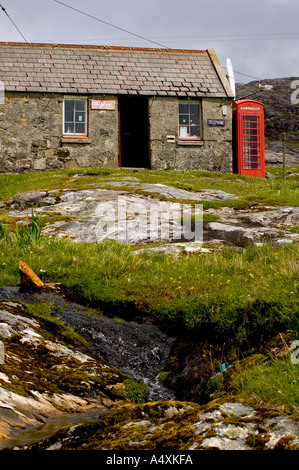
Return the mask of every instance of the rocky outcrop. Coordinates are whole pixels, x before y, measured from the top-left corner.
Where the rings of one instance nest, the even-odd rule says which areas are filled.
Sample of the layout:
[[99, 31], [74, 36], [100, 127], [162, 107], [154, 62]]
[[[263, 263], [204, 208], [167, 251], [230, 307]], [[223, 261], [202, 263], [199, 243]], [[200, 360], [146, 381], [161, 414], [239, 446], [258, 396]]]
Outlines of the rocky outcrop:
[[225, 450], [248, 450], [299, 449], [299, 424], [289, 416], [274, 416], [270, 413], [258, 411], [244, 403], [233, 400], [219, 400], [202, 407], [194, 403], [184, 402], [158, 402], [142, 405], [126, 405], [92, 426], [79, 426], [57, 434], [49, 439], [29, 447], [33, 449], [80, 450], [141, 450], [162, 451]]
[[295, 207], [267, 207], [266, 210], [238, 210], [226, 207], [219, 209], [209, 211], [219, 217], [220, 221], [205, 224], [204, 231], [204, 238], [231, 245], [238, 246], [245, 246], [251, 243], [259, 243], [270, 242], [274, 244], [293, 243], [299, 241], [299, 235], [290, 231], [291, 227], [299, 223], [299, 208]]
[[[202, 242], [240, 246], [256, 243], [270, 242], [275, 244], [298, 242], [299, 234], [290, 232], [291, 226], [299, 223], [299, 212], [297, 207], [265, 207], [261, 209], [255, 207], [245, 210], [232, 207], [222, 207], [218, 209], [209, 209], [204, 212], [217, 216], [218, 222], [207, 222], [203, 224], [203, 231], [198, 231], [194, 240], [195, 233], [193, 223], [182, 225], [182, 218], [187, 213], [187, 219], [191, 217], [189, 200], [200, 205], [201, 201], [226, 201], [237, 199], [234, 195], [223, 191], [208, 189], [194, 192], [159, 184], [140, 183], [136, 178], [125, 178], [121, 180], [96, 184], [90, 189], [76, 191], [71, 190], [44, 192], [42, 199], [39, 199], [39, 206], [34, 209], [36, 215], [44, 217], [53, 215], [57, 220], [45, 224], [41, 234], [59, 238], [69, 238], [75, 241], [87, 243], [100, 242], [108, 238], [134, 245], [157, 242], [175, 243], [171, 246], [158, 247], [157, 250], [178, 253], [182, 251], [202, 251]], [[22, 221], [31, 215], [32, 194], [28, 192], [28, 197], [23, 193], [7, 201], [4, 206], [10, 210], [9, 215]]]
[[107, 366], [101, 361], [79, 349], [64, 341], [58, 340], [53, 331], [59, 332], [60, 325], [28, 316], [26, 309], [20, 302], [5, 301], [0, 303], [0, 328], [1, 342], [4, 346], [4, 362], [1, 366], [0, 379], [0, 448], [6, 447], [9, 438], [17, 437], [23, 431], [42, 427], [50, 417], [64, 416], [69, 413], [81, 413], [91, 410], [96, 410], [98, 417], [104, 415], [116, 406], [126, 402], [124, 396], [114, 396], [106, 387], [123, 381], [123, 377], [116, 370]]

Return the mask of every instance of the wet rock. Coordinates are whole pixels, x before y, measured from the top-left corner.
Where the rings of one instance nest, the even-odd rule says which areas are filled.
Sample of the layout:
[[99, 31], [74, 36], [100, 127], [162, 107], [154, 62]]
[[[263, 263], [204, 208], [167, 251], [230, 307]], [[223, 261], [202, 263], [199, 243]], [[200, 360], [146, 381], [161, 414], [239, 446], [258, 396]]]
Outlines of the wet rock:
[[[98, 410], [98, 415], [102, 416], [114, 407], [126, 402], [126, 398], [120, 397], [109, 399], [105, 393], [105, 386], [109, 384], [120, 383], [122, 376], [115, 369], [111, 370], [107, 365], [84, 352], [60, 341], [55, 338], [49, 340], [49, 332], [45, 332], [41, 323], [36, 319], [30, 318], [24, 306], [16, 301], [10, 301], [0, 302], [0, 326], [2, 343], [4, 347], [4, 362], [0, 376], [0, 449], [7, 445], [8, 439], [18, 435], [24, 431], [42, 426], [49, 417], [58, 417], [63, 416], [67, 413], [80, 413], [90, 410]], [[97, 383], [103, 384], [100, 388]]]
[[[173, 339], [169, 337], [154, 325], [132, 321], [120, 322], [109, 318], [86, 315], [82, 312], [76, 312], [65, 309], [54, 311], [52, 313], [66, 324], [71, 326], [83, 336], [89, 343], [92, 351], [96, 352], [102, 356], [107, 364], [117, 367], [121, 371], [131, 375], [138, 381], [144, 382], [148, 388], [148, 400], [174, 397], [174, 393], [161, 385], [157, 379], [160, 372], [164, 369]], [[112, 391], [116, 389], [113, 386]]]

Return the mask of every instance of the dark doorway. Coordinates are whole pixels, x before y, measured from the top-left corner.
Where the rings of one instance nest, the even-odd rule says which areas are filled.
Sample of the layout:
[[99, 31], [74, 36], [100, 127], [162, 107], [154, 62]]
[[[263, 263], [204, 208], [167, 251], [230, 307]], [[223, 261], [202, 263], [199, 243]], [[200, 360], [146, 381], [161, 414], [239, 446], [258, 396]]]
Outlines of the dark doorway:
[[119, 111], [120, 133], [120, 166], [123, 167], [149, 168], [149, 153], [148, 130], [148, 99], [143, 97], [127, 96], [123, 97], [119, 96]]

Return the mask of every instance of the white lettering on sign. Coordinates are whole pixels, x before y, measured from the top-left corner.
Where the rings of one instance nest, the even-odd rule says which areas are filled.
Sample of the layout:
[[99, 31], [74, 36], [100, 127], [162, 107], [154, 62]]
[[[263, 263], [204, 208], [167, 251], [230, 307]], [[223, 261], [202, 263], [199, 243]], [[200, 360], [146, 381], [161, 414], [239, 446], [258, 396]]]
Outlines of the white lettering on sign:
[[241, 106], [241, 109], [244, 110], [260, 110], [261, 108], [257, 106]]
[[91, 100], [91, 109], [108, 110], [115, 110], [115, 101], [113, 100]]

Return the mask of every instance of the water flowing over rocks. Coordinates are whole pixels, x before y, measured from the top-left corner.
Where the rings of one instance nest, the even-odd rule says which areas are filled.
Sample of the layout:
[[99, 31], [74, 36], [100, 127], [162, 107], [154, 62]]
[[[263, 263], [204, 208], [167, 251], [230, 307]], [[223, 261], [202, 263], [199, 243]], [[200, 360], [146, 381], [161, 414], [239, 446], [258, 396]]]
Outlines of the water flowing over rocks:
[[166, 399], [173, 399], [175, 394], [158, 383], [158, 374], [162, 372], [168, 358], [170, 347], [173, 339], [169, 337], [158, 329], [155, 325], [144, 323], [137, 323], [133, 321], [124, 321], [101, 317], [92, 317], [67, 309], [54, 311], [53, 314], [79, 332], [90, 344], [91, 350], [101, 354], [108, 365], [114, 366], [123, 372], [131, 375], [138, 380], [147, 384], [149, 391], [147, 398], [149, 400]]

